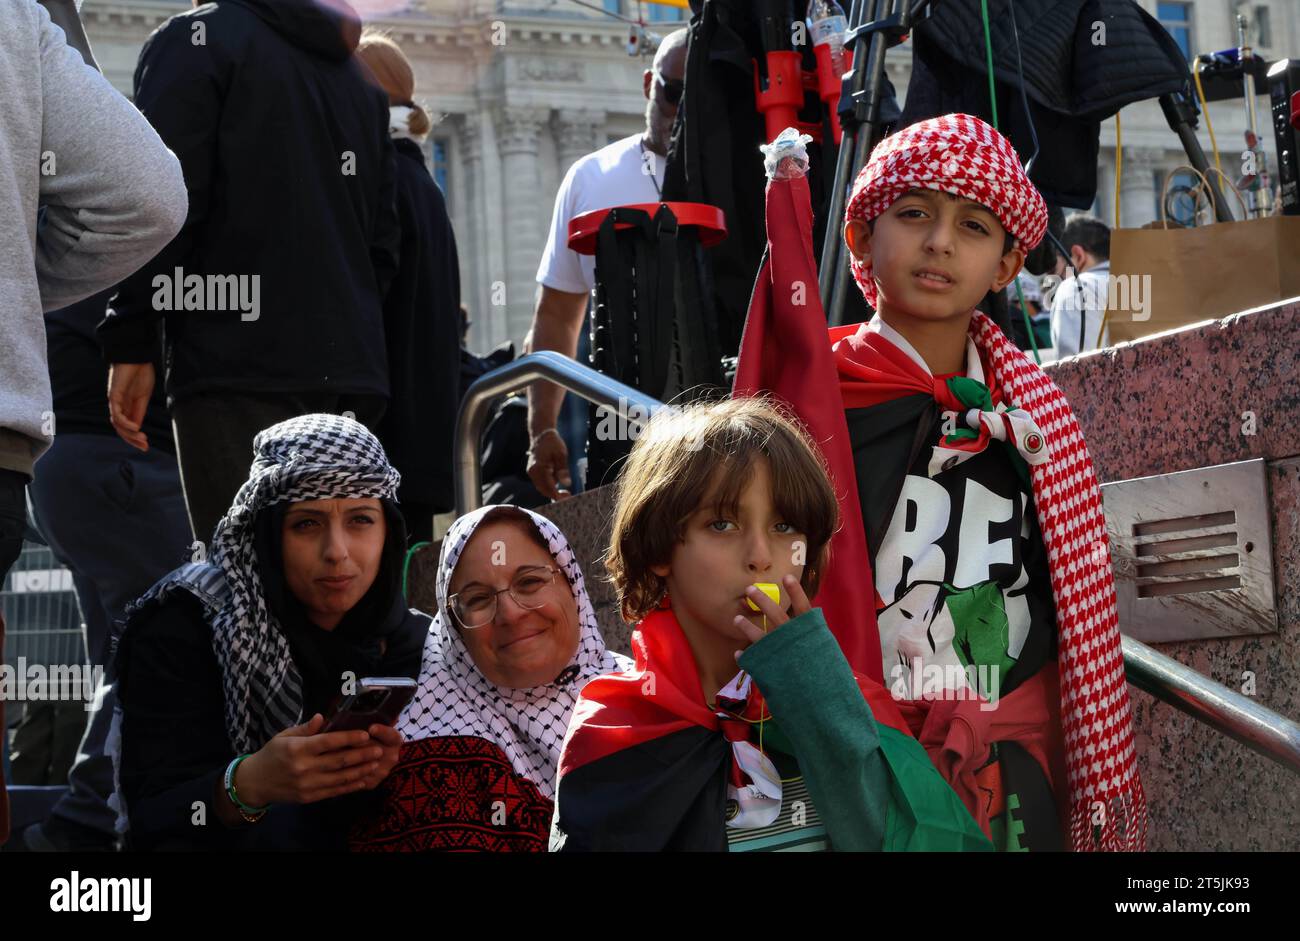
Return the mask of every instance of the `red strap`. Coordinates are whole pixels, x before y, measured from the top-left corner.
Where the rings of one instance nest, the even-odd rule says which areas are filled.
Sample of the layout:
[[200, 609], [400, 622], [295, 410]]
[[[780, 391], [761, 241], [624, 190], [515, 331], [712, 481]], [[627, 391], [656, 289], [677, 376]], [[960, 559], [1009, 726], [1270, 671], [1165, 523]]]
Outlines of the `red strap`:
[[[712, 247], [727, 237], [725, 216], [721, 209], [707, 204], [688, 202], [663, 202], [634, 204], [591, 211], [578, 215], [569, 221], [568, 247], [583, 255], [594, 255], [596, 251], [596, 239], [600, 226], [608, 214], [614, 209], [642, 210], [653, 217], [661, 206], [667, 206], [676, 217], [678, 226], [693, 226], [699, 230], [699, 242], [704, 247]], [[616, 223], [616, 229], [630, 228], [632, 224]]]

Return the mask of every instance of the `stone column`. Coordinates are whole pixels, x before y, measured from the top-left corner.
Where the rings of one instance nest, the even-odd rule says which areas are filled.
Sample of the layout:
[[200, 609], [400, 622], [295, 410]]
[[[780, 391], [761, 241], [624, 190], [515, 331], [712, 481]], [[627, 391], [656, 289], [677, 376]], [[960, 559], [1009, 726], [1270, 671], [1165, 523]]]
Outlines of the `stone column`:
[[488, 267], [483, 149], [483, 121], [480, 114], [471, 113], [459, 116], [457, 140], [463, 176], [464, 209], [463, 213], [464, 229], [456, 232], [462, 273], [462, 298], [469, 310], [471, 320], [470, 349], [487, 351], [495, 331], [488, 287], [490, 280]]
[[561, 109], [556, 115], [553, 124], [553, 131], [556, 142], [560, 176], [562, 177], [576, 160], [604, 146], [603, 130], [606, 120], [606, 112], [583, 109]]
[[1138, 228], [1160, 217], [1157, 203], [1159, 192], [1155, 184], [1154, 172], [1164, 160], [1164, 149], [1148, 147], [1125, 147], [1122, 160], [1121, 226], [1127, 228]]
[[501, 183], [504, 196], [498, 238], [505, 247], [506, 290], [507, 294], [506, 317], [509, 338], [521, 339], [531, 324], [536, 288], [535, 276], [545, 243], [544, 209], [540, 201], [539, 135], [548, 115], [546, 109], [509, 106], [499, 112], [498, 150], [501, 158]]
[[1114, 193], [1115, 175], [1113, 148], [1103, 147], [1099, 154], [1097, 177], [1098, 217], [1113, 229], [1119, 223], [1114, 219], [1115, 205]]

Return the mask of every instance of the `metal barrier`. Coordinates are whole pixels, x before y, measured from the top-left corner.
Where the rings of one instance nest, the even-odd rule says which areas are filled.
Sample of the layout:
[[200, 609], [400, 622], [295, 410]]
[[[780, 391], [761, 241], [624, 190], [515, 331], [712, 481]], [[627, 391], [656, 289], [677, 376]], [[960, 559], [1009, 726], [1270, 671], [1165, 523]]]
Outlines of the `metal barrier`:
[[500, 397], [539, 380], [548, 380], [590, 402], [625, 411], [635, 410], [649, 416], [665, 407], [664, 403], [554, 351], [539, 351], [524, 356], [482, 376], [469, 387], [460, 405], [455, 434], [455, 497], [458, 516], [482, 506], [482, 489], [480, 448], [481, 436], [492, 404]]
[[[1300, 773], [1300, 725], [1126, 635], [1121, 639], [1128, 682], [1291, 770]], [[540, 351], [523, 357], [479, 378], [468, 390], [461, 405], [456, 428], [456, 468], [455, 483], [457, 514], [463, 514], [483, 505], [479, 444], [490, 406], [499, 397], [541, 379], [552, 381], [586, 400], [615, 408], [637, 407], [638, 411], [649, 415], [666, 406], [661, 402], [554, 351]]]
[[8, 624], [3, 662], [18, 664], [20, 656], [27, 663], [45, 666], [86, 663], [86, 654], [82, 620], [70, 572], [57, 562], [48, 547], [27, 542], [0, 588], [0, 607]]
[[1127, 678], [1130, 683], [1295, 772], [1300, 772], [1300, 725], [1132, 638], [1124, 636], [1122, 642]]

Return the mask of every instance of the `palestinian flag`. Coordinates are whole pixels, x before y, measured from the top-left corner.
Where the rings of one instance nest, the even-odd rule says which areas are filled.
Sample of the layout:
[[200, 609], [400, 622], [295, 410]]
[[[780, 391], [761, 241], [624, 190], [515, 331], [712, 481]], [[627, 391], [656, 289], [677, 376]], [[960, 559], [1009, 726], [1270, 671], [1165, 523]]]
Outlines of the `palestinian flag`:
[[747, 649], [739, 660], [743, 672], [719, 693], [717, 710], [706, 706], [694, 658], [669, 602], [641, 621], [633, 636], [634, 668], [590, 681], [575, 708], [560, 760], [553, 848], [571, 850], [663, 851], [668, 850], [723, 851], [731, 847], [858, 850], [988, 850], [992, 846], [907, 727], [886, 688], [852, 671], [818, 608], [795, 618]]
[[739, 353], [733, 396], [771, 394], [793, 409], [823, 456], [839, 503], [841, 525], [830, 542], [830, 557], [814, 602], [825, 610], [827, 620], [853, 670], [882, 683], [884, 679], [872, 597], [870, 567], [861, 520], [858, 490], [837, 370], [827, 338], [826, 319], [818, 292], [818, 274], [812, 248], [812, 216], [806, 178], [769, 181], [766, 196], [768, 246], [754, 288]]

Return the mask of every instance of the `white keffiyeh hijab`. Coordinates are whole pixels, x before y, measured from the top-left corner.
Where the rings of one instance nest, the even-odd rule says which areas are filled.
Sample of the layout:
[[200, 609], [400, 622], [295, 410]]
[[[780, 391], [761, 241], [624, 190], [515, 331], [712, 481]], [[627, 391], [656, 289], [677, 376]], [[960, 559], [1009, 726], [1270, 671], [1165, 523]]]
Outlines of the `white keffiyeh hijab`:
[[528, 689], [501, 687], [490, 682], [477, 668], [448, 610], [448, 588], [457, 564], [473, 533], [489, 512], [503, 507], [486, 506], [458, 518], [443, 540], [436, 585], [438, 610], [426, 640], [416, 696], [401, 717], [397, 727], [408, 741], [445, 736], [476, 736], [492, 742], [503, 750], [515, 771], [535, 784], [545, 797], [554, 797], [556, 769], [570, 716], [585, 683], [597, 676], [630, 668], [630, 660], [606, 649], [576, 556], [562, 532], [548, 519], [520, 507], [507, 507], [531, 523], [545, 541], [558, 569], [564, 574], [577, 604], [580, 641], [569, 664], [552, 683]]

